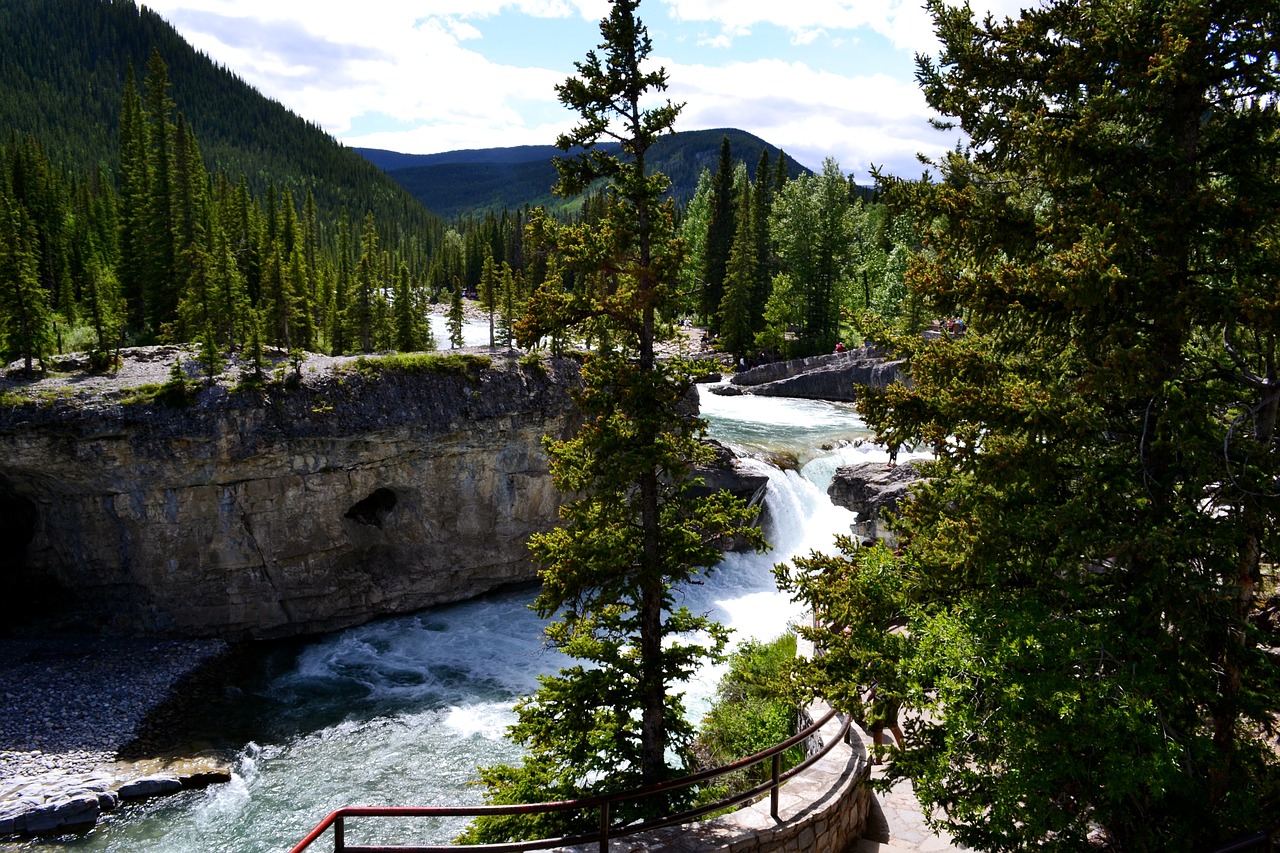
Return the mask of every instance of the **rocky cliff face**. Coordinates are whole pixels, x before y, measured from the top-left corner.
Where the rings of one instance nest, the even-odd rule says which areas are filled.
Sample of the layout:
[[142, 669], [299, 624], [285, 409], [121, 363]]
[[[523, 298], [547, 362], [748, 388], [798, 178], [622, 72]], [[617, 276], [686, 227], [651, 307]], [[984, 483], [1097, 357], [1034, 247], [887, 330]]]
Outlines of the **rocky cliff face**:
[[764, 396], [777, 396], [847, 402], [856, 401], [859, 387], [884, 388], [896, 381], [910, 382], [902, 370], [903, 360], [886, 360], [882, 352], [871, 348], [864, 348], [837, 354], [829, 354], [766, 364], [738, 373], [732, 377], [730, 385], [716, 389], [717, 393], [747, 393]]
[[104, 398], [0, 407], [0, 583], [20, 597], [7, 596], [18, 615], [35, 613], [103, 632], [190, 636], [273, 637], [332, 630], [376, 617], [458, 600], [535, 576], [526, 555], [526, 537], [555, 523], [560, 496], [549, 480], [541, 438], [566, 434], [574, 419], [568, 391], [578, 376], [575, 362], [547, 360], [541, 368], [496, 360], [491, 368], [417, 372], [385, 371], [376, 376], [350, 371], [309, 378], [294, 388], [239, 394], [217, 386], [203, 390], [193, 405], [176, 409]]

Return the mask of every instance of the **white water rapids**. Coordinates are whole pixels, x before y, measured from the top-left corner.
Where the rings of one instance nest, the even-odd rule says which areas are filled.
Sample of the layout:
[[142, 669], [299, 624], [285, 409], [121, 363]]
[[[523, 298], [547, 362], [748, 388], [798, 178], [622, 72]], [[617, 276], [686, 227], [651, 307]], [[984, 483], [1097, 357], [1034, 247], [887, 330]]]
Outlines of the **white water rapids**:
[[[231, 853], [284, 853], [330, 811], [344, 805], [442, 805], [483, 802], [475, 784], [477, 765], [518, 761], [518, 751], [502, 737], [513, 719], [512, 702], [535, 689], [537, 675], [558, 670], [564, 660], [542, 646], [542, 623], [528, 607], [535, 593], [526, 589], [376, 623], [275, 649], [264, 655], [255, 678], [227, 686], [233, 706], [247, 709], [227, 737], [238, 750], [232, 783], [120, 809], [83, 837], [29, 843], [33, 848], [62, 847], [118, 853], [185, 853], [216, 850]], [[883, 449], [863, 441], [870, 436], [848, 406], [777, 398], [715, 396], [703, 390], [702, 401], [711, 436], [755, 457], [789, 454], [801, 462], [803, 475], [769, 467], [767, 536], [774, 549], [763, 555], [729, 555], [707, 581], [680, 592], [694, 612], [707, 611], [734, 630], [734, 641], [774, 638], [804, 614], [774, 587], [772, 565], [815, 550], [829, 550], [835, 534], [848, 532], [854, 515], [831, 504], [824, 491], [837, 464], [888, 459]], [[453, 837], [465, 821], [411, 822], [367, 819], [351, 822], [348, 843], [443, 843]], [[688, 687], [689, 710], [700, 716], [721, 672], [710, 668]]]

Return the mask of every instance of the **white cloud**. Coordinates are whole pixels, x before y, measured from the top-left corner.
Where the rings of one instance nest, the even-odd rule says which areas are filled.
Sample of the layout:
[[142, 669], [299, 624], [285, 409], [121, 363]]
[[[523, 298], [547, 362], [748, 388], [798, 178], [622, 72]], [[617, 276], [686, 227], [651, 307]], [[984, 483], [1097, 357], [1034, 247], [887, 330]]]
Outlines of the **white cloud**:
[[745, 129], [784, 149], [794, 159], [816, 170], [828, 155], [863, 182], [872, 163], [892, 173], [914, 176], [920, 171], [915, 159], [917, 153], [941, 154], [951, 143], [927, 124], [930, 112], [917, 86], [882, 74], [850, 76], [812, 69], [803, 63], [766, 60], [721, 66], [676, 64], [665, 60], [672, 83], [669, 93], [673, 100], [686, 102], [679, 129], [734, 127]]
[[[362, 0], [153, 0], [147, 4], [172, 22], [187, 39], [262, 91], [350, 144], [419, 153], [457, 149], [549, 143], [574, 120], [556, 101], [554, 87], [593, 43], [555, 45], [559, 54], [560, 67], [518, 67], [486, 57], [486, 30], [500, 14], [508, 34], [521, 15], [553, 21], [594, 22], [609, 12], [607, 0]], [[695, 0], [662, 0], [671, 16], [664, 21], [657, 4], [642, 11], [651, 27], [659, 23], [671, 45], [686, 39], [712, 49], [693, 64], [663, 60], [672, 82], [671, 99], [688, 103], [677, 127], [683, 130], [735, 126], [757, 134], [813, 168], [829, 155], [863, 179], [870, 162], [901, 174], [918, 173], [915, 152], [939, 153], [952, 143], [927, 125], [928, 110], [914, 82], [846, 67], [839, 73], [781, 59], [746, 62], [735, 59], [736, 40], [752, 35], [752, 26], [772, 24], [783, 28], [800, 49], [820, 38], [833, 42], [856, 42], [869, 30], [884, 33], [905, 51], [917, 50], [933, 36], [919, 0]]]
[[813, 28], [815, 29], [799, 30], [794, 32], [791, 37], [791, 44], [794, 46], [802, 46], [811, 44], [820, 37], [826, 35], [826, 31], [821, 28]]
[[[775, 25], [795, 33], [803, 33], [818, 28], [832, 30], [854, 30], [867, 27], [887, 38], [896, 48], [913, 53], [935, 53], [938, 45], [933, 33], [932, 22], [924, 8], [923, 0], [793, 0], [787, 4], [773, 0], [662, 0], [676, 20], [690, 22], [713, 22], [728, 27], [748, 27], [763, 23]], [[1038, 0], [974, 0], [973, 5], [980, 18], [988, 10], [1000, 17], [1017, 14], [1019, 9]]]
[[419, 4], [369, 2], [362, 4], [283, 1], [251, 4], [236, 0], [160, 0], [152, 5], [171, 20], [189, 41], [286, 106], [353, 144], [371, 144], [369, 137], [346, 138], [363, 115], [380, 115], [405, 124], [426, 123], [421, 128], [401, 137], [374, 134], [388, 148], [398, 138], [405, 151], [439, 150], [435, 143], [467, 148], [506, 144], [495, 140], [519, 138], [524, 141], [545, 128], [527, 126], [520, 114], [532, 106], [538, 112], [557, 109], [554, 85], [563, 80], [563, 72], [537, 68], [517, 68], [493, 63], [471, 46], [483, 39], [475, 21], [508, 5], [519, 5], [525, 13], [551, 17], [591, 13], [593, 3], [528, 0], [518, 4], [436, 0]]

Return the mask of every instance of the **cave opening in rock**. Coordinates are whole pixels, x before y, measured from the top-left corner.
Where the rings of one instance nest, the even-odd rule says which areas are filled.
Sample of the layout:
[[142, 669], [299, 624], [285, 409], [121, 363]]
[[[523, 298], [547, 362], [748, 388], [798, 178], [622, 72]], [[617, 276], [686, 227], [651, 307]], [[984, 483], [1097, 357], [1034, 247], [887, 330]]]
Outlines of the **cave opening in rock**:
[[32, 500], [16, 491], [9, 482], [0, 478], [0, 583], [6, 591], [7, 604], [0, 611], [0, 616], [9, 624], [20, 624], [40, 618], [54, 611], [65, 598], [64, 591], [53, 578], [33, 572], [28, 564], [29, 548], [35, 536], [39, 516], [37, 506]]
[[385, 518], [395, 506], [397, 502], [397, 496], [392, 490], [385, 488], [378, 488], [371, 495], [352, 506], [345, 515], [346, 518], [352, 519], [361, 524], [374, 526], [381, 528]]

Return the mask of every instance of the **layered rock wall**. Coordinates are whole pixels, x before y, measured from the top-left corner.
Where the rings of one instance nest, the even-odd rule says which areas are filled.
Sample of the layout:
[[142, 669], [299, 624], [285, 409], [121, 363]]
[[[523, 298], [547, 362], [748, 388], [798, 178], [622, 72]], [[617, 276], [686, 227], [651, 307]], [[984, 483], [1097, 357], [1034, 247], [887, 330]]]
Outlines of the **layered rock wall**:
[[734, 375], [728, 387], [763, 396], [777, 396], [845, 402], [856, 401], [859, 387], [883, 388], [897, 381], [910, 382], [902, 368], [902, 360], [886, 360], [882, 351], [867, 347], [836, 354], [830, 354], [761, 365]]
[[100, 632], [183, 636], [274, 637], [333, 630], [373, 618], [462, 599], [535, 576], [526, 554], [527, 537], [554, 524], [561, 497], [550, 482], [541, 438], [566, 434], [575, 418], [568, 393], [578, 374], [571, 360], [526, 368], [512, 361], [487, 369], [384, 373], [371, 377], [351, 370], [268, 392], [234, 393], [219, 387], [203, 390], [193, 406], [175, 409], [152, 403], [47, 401], [0, 410], [0, 584], [26, 592], [14, 603], [20, 614], [55, 605], [49, 616]]

